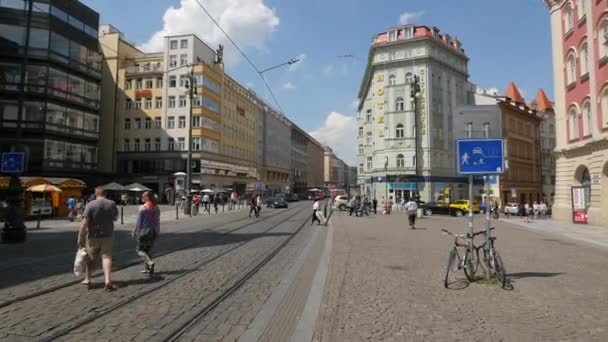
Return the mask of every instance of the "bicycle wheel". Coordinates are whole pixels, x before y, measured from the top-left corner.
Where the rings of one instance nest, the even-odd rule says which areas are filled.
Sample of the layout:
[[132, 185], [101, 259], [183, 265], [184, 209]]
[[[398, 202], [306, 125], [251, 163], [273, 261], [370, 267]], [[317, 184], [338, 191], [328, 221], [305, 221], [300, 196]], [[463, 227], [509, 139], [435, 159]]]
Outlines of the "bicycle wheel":
[[473, 251], [467, 249], [465, 255], [465, 264], [464, 271], [465, 275], [469, 281], [474, 281], [475, 279], [475, 275], [477, 271], [479, 262], [478, 259], [477, 250], [473, 249]]
[[448, 260], [444, 282], [444, 286], [445, 288], [449, 288], [449, 284], [451, 283], [451, 279], [450, 274], [455, 272], [458, 270], [459, 258], [456, 248], [453, 248], [450, 252], [448, 259]]
[[494, 250], [494, 269], [495, 273], [494, 274], [497, 280], [501, 286], [501, 288], [505, 288], [506, 284], [506, 270], [503, 263], [501, 258], [498, 252]]

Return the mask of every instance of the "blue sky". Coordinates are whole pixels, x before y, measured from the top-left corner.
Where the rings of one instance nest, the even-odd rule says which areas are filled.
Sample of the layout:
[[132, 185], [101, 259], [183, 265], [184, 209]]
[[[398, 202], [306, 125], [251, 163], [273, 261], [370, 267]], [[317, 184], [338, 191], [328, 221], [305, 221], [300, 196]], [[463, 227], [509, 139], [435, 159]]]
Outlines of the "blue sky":
[[[548, 11], [542, 0], [471, 0], [457, 1], [435, 0], [377, 0], [373, 1], [359, 0], [200, 0], [219, 21], [259, 68], [275, 65], [297, 56], [304, 56], [301, 62], [291, 68], [276, 69], [266, 74], [281, 105], [288, 116], [299, 125], [333, 147], [348, 162], [353, 162], [355, 153], [355, 130], [353, 101], [356, 97], [364, 69], [372, 35], [399, 23], [402, 14], [411, 14], [410, 22], [438, 27], [441, 31], [460, 38], [469, 57], [470, 80], [482, 88], [497, 88], [501, 94], [512, 79], [527, 99], [533, 97], [539, 88], [544, 88], [550, 98], [553, 93], [550, 25]], [[194, 30], [214, 47], [217, 42], [225, 42], [201, 9], [191, 0], [84, 0], [83, 2], [99, 12], [103, 23], [110, 23], [124, 32], [126, 39], [138, 45], [155, 46], [151, 38], [157, 31]], [[241, 82], [250, 86], [260, 95], [269, 96], [262, 83], [250, 66], [237, 56], [232, 47], [226, 44], [226, 53], [230, 60], [227, 71]], [[171, 5], [176, 9], [163, 21], [165, 13]], [[343, 59], [335, 56], [353, 54], [356, 59]]]

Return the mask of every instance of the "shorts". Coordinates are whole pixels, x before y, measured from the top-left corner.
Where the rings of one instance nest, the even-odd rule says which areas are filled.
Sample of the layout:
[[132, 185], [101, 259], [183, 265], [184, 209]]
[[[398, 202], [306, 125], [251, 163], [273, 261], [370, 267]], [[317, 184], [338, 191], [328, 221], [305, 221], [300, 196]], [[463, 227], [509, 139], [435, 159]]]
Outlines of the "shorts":
[[86, 249], [88, 255], [91, 260], [95, 260], [100, 254], [104, 257], [110, 258], [112, 257], [113, 239], [112, 237], [106, 237], [104, 238], [91, 238], [87, 240]]

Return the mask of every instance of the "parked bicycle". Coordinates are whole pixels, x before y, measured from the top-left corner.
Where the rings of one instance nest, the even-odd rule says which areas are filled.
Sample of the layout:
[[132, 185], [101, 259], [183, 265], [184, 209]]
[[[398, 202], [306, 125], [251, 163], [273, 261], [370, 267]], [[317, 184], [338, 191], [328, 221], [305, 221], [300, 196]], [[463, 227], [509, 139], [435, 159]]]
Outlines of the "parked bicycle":
[[[491, 237], [491, 232], [495, 227], [491, 227], [489, 237], [486, 231], [480, 231], [472, 234], [470, 233], [463, 235], [454, 234], [442, 228], [443, 233], [450, 235], [454, 237], [454, 246], [450, 252], [444, 281], [444, 285], [447, 289], [450, 283], [450, 275], [463, 268], [465, 275], [469, 281], [474, 281], [480, 263], [488, 275], [496, 278], [502, 288], [505, 288], [507, 284], [506, 274], [506, 270], [499, 254], [496, 250], [494, 244], [496, 237]], [[479, 235], [485, 236], [485, 240], [483, 244], [475, 245], [474, 240]], [[463, 258], [458, 251], [458, 247], [466, 249]], [[481, 260], [479, 253], [480, 249], [482, 251]]]

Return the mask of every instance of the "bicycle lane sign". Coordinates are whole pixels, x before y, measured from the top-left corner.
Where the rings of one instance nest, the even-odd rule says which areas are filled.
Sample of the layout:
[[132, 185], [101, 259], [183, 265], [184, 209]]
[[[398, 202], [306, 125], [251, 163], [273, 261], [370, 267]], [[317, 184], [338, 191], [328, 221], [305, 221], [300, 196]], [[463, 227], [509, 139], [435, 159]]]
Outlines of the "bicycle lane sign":
[[457, 169], [459, 174], [467, 175], [478, 174], [502, 174], [504, 171], [504, 147], [502, 139], [459, 139], [457, 142]]

